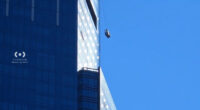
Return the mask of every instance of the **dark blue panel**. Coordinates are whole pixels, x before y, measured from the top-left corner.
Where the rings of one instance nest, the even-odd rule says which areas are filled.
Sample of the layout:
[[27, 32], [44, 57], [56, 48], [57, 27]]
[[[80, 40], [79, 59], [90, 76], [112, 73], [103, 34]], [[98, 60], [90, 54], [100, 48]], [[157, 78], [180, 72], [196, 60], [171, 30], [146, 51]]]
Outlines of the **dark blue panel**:
[[78, 82], [79, 87], [78, 85], [79, 90], [78, 94], [79, 108], [81, 110], [99, 110], [99, 88], [100, 90], [99, 85], [99, 74], [98, 70], [94, 71], [88, 70], [82, 70], [77, 74], [79, 74], [78, 77], [79, 79], [78, 80], [79, 84]]
[[60, 18], [59, 26], [56, 25], [56, 0], [35, 0], [34, 15], [34, 21], [31, 20], [32, 0], [9, 0], [9, 16], [6, 16], [6, 4], [5, 0], [0, 0], [0, 71], [0, 110], [71, 110], [77, 110], [77, 102], [78, 104], [77, 95], [77, 47], [77, 0], [60, 0], [60, 13], [59, 20]]

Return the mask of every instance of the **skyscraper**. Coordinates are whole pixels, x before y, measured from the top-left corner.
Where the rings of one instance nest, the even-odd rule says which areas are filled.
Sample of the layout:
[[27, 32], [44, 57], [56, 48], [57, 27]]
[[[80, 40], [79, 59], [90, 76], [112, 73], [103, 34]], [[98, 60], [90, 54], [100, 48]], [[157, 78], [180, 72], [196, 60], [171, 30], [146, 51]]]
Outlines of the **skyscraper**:
[[100, 110], [98, 109], [107, 110], [115, 110], [113, 108], [114, 104], [102, 96], [107, 96], [111, 99], [110, 95], [99, 95], [102, 94], [106, 94], [102, 92], [109, 89], [108, 88], [104, 88], [106, 83], [102, 83], [101, 76], [103, 76], [100, 68], [99, 61], [99, 13], [98, 0], [0, 0], [0, 110]]

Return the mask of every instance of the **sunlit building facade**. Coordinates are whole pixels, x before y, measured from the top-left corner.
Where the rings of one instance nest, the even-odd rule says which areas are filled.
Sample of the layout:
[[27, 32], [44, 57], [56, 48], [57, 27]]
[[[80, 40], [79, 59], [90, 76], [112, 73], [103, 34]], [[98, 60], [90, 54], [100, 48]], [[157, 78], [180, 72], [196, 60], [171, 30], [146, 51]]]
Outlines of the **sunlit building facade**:
[[98, 4], [98, 0], [78, 0], [78, 70], [79, 70], [84, 67], [98, 69], [99, 65], [99, 26], [99, 17]]
[[99, 12], [99, 0], [0, 0], [0, 110], [116, 110], [111, 96], [105, 80], [101, 71], [99, 61]]
[[103, 73], [101, 69], [100, 70], [100, 110], [117, 110], [115, 105], [111, 94], [109, 89], [105, 78]]

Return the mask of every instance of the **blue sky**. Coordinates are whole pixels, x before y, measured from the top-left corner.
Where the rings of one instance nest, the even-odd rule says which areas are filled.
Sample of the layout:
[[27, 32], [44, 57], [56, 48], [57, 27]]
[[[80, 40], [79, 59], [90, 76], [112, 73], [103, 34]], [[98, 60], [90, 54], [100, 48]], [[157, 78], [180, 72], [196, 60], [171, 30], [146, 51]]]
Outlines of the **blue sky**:
[[112, 36], [111, 39], [107, 39], [103, 36], [101, 36], [101, 65], [108, 83], [118, 110], [200, 110], [200, 0], [102, 0], [101, 5], [103, 19], [102, 22], [102, 28], [109, 28]]

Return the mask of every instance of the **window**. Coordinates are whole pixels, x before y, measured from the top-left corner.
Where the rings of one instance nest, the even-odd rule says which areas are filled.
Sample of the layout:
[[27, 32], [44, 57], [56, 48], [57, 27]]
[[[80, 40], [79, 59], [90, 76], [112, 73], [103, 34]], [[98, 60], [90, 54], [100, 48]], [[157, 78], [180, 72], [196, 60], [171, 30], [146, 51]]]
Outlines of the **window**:
[[92, 5], [91, 0], [86, 0], [87, 5], [93, 20], [95, 26], [97, 29], [97, 18]]

